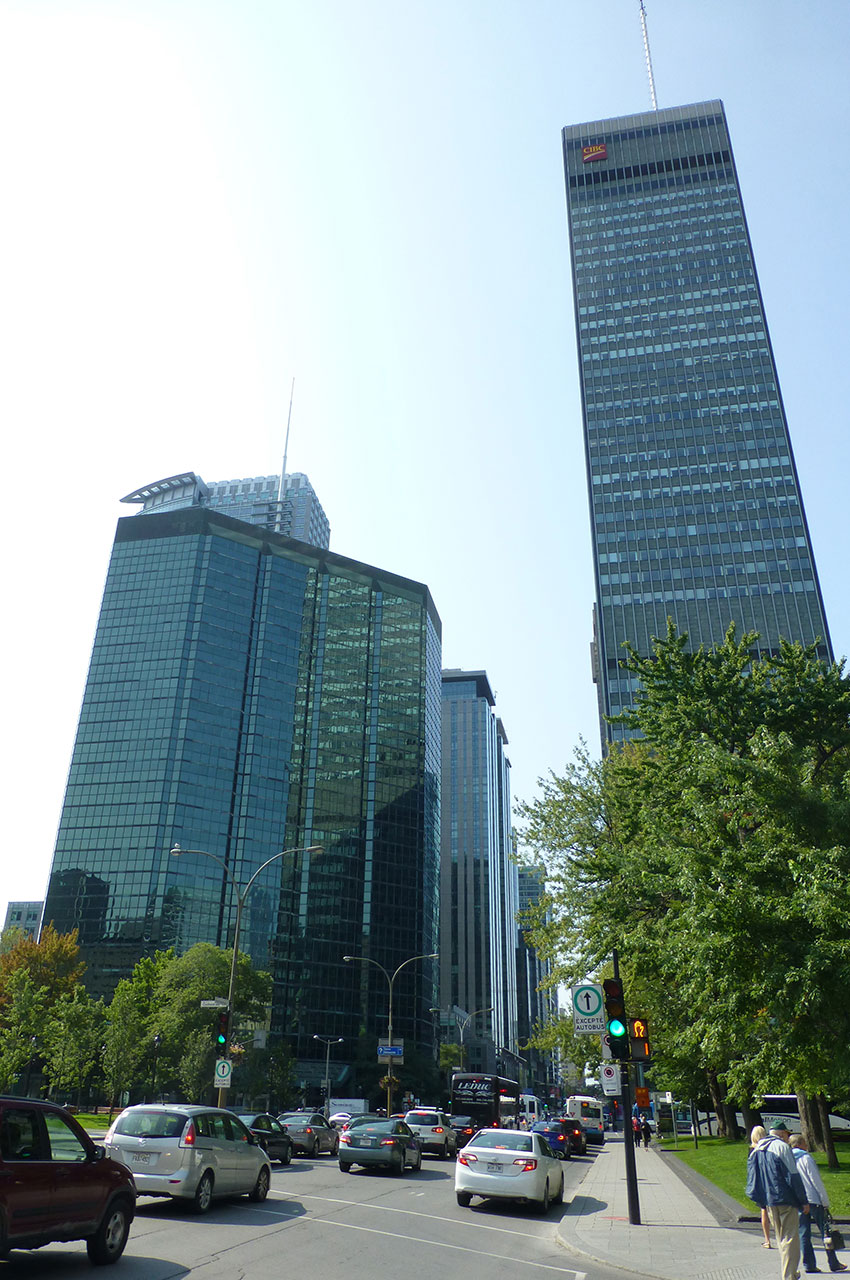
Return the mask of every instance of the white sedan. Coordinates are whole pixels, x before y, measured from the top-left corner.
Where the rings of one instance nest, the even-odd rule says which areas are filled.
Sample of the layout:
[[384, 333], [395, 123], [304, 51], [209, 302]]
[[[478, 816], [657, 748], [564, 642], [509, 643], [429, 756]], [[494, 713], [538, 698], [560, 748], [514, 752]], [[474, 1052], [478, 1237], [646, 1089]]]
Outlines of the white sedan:
[[547, 1212], [551, 1203], [562, 1204], [564, 1192], [564, 1175], [561, 1161], [554, 1155], [544, 1137], [538, 1133], [514, 1130], [482, 1129], [458, 1152], [455, 1181], [456, 1196], [459, 1206], [468, 1207], [474, 1194], [485, 1199], [503, 1199], [534, 1203], [543, 1215]]

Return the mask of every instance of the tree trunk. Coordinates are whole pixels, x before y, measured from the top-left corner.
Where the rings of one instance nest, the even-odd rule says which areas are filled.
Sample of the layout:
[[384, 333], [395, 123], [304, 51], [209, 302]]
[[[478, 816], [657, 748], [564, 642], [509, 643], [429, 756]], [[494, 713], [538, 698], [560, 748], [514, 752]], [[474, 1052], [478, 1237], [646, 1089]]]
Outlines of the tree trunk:
[[706, 1074], [708, 1081], [713, 1107], [717, 1115], [718, 1135], [723, 1138], [734, 1137], [736, 1132], [733, 1113], [733, 1123], [730, 1130], [729, 1121], [729, 1108], [726, 1102], [724, 1091], [718, 1079], [717, 1073], [713, 1070], [708, 1070]]
[[818, 1149], [817, 1135], [812, 1117], [812, 1108], [808, 1096], [805, 1091], [800, 1089], [796, 1093], [800, 1122], [800, 1131], [810, 1151]]
[[748, 1136], [754, 1127], [763, 1125], [763, 1120], [760, 1111], [752, 1108], [746, 1104], [741, 1104], [741, 1110], [744, 1128]]
[[827, 1100], [821, 1092], [816, 1097], [815, 1101], [820, 1121], [823, 1139], [823, 1145], [828, 1157], [828, 1168], [838, 1170], [840, 1166], [829, 1122], [829, 1114]]

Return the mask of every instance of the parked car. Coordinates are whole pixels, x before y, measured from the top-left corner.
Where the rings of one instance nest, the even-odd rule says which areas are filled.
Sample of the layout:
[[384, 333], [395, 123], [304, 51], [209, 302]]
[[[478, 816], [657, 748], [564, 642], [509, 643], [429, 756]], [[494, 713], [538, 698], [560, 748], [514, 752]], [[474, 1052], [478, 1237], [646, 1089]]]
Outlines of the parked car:
[[268, 1155], [243, 1122], [232, 1113], [219, 1108], [177, 1104], [143, 1105], [131, 1106], [121, 1112], [107, 1132], [105, 1146], [107, 1153], [130, 1168], [139, 1194], [170, 1197], [188, 1202], [197, 1214], [208, 1212], [214, 1198], [246, 1194], [256, 1203], [265, 1200], [270, 1186], [271, 1169]]
[[478, 1127], [470, 1116], [453, 1114], [450, 1118], [450, 1123], [455, 1136], [456, 1150], [462, 1148], [478, 1130]]
[[456, 1153], [456, 1138], [448, 1117], [443, 1113], [434, 1109], [416, 1108], [408, 1111], [404, 1118], [411, 1130], [419, 1137], [422, 1151], [435, 1153], [443, 1159], [454, 1157]]
[[279, 1114], [277, 1118], [292, 1138], [296, 1152], [300, 1152], [311, 1158], [326, 1152], [336, 1157], [339, 1143], [339, 1133], [325, 1118], [321, 1113], [309, 1112], [287, 1112]]
[[474, 1194], [486, 1199], [503, 1199], [533, 1203], [544, 1215], [552, 1203], [562, 1203], [564, 1191], [564, 1174], [562, 1162], [554, 1156], [544, 1136], [539, 1133], [487, 1128], [478, 1132], [458, 1154], [455, 1177], [456, 1201], [463, 1207], [468, 1207]]
[[417, 1171], [421, 1168], [421, 1148], [419, 1140], [404, 1120], [390, 1118], [373, 1120], [367, 1123], [351, 1126], [340, 1135], [339, 1164], [341, 1171], [350, 1173], [354, 1165], [388, 1167], [395, 1176], [401, 1176], [408, 1165]]
[[234, 1112], [248, 1128], [268, 1154], [270, 1161], [276, 1161], [283, 1165], [290, 1165], [294, 1146], [293, 1138], [274, 1116], [267, 1113], [246, 1112], [239, 1110]]
[[561, 1159], [570, 1159], [572, 1152], [571, 1134], [567, 1126], [569, 1122], [556, 1118], [535, 1123], [532, 1127], [532, 1131], [543, 1135], [555, 1156]]
[[135, 1212], [136, 1192], [132, 1175], [124, 1165], [109, 1159], [65, 1109], [46, 1102], [23, 1098], [0, 1097], [0, 1258], [5, 1258], [11, 1249], [32, 1249], [48, 1243], [85, 1239], [89, 1259], [96, 1265], [114, 1264], [123, 1253]]

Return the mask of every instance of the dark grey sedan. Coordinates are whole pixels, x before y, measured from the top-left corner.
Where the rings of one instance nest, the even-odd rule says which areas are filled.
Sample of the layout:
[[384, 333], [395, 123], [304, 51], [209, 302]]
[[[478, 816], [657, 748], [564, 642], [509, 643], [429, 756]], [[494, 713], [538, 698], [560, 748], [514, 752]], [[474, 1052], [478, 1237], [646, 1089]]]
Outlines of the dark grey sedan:
[[288, 1112], [279, 1114], [278, 1120], [288, 1132], [293, 1141], [296, 1150], [309, 1157], [313, 1157], [326, 1152], [333, 1156], [337, 1154], [339, 1139], [338, 1131], [332, 1127], [321, 1113], [299, 1112]]
[[362, 1123], [345, 1130], [340, 1136], [339, 1165], [341, 1171], [350, 1173], [354, 1165], [386, 1167], [396, 1176], [402, 1176], [407, 1166], [418, 1172], [421, 1167], [422, 1158], [420, 1141], [405, 1121], [393, 1118]]
[[294, 1144], [291, 1136], [275, 1117], [267, 1113], [236, 1111], [237, 1116], [249, 1129], [267, 1153], [270, 1160], [287, 1166], [291, 1163]]

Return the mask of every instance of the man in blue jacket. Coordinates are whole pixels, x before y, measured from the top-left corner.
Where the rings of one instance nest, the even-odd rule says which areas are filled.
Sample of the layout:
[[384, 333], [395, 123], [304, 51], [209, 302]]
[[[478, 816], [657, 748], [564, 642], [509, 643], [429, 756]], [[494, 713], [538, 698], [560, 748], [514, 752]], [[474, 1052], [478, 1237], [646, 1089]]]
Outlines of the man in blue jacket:
[[779, 1248], [782, 1280], [796, 1280], [799, 1274], [801, 1252], [798, 1222], [800, 1213], [810, 1213], [802, 1178], [797, 1169], [793, 1152], [781, 1132], [790, 1133], [782, 1124], [768, 1135], [762, 1127], [755, 1128], [751, 1135], [752, 1148], [748, 1159], [747, 1196], [760, 1206], [766, 1208]]

